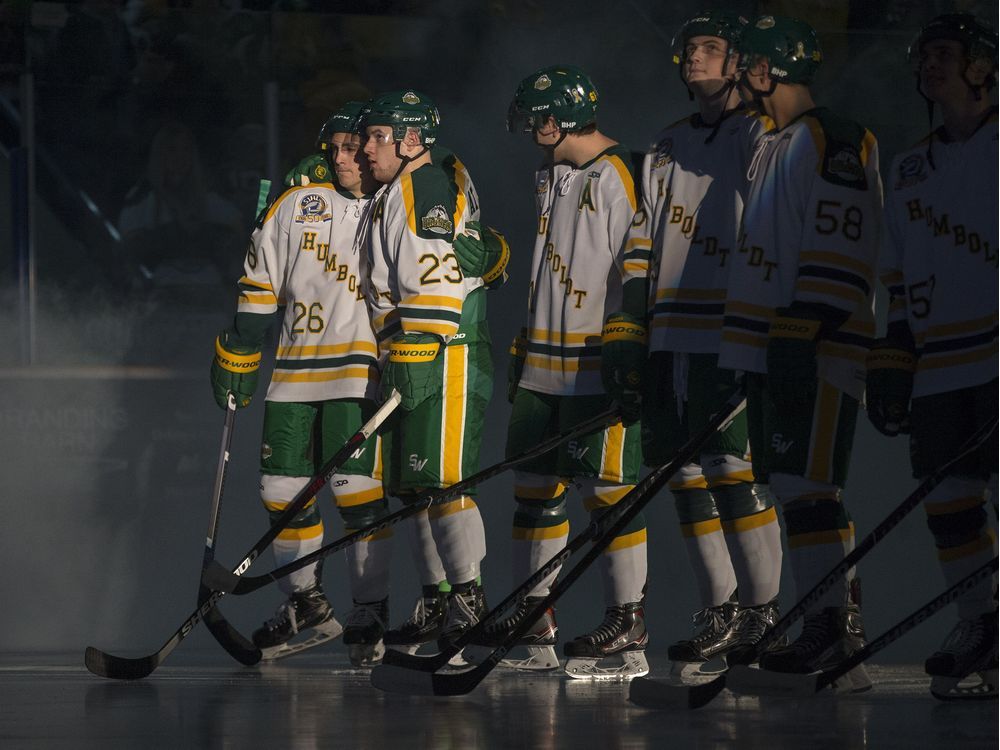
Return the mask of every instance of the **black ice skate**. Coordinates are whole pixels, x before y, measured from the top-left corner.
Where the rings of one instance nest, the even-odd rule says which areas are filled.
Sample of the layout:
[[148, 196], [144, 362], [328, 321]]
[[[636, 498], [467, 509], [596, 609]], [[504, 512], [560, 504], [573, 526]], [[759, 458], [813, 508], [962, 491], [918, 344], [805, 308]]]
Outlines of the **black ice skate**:
[[473, 581], [468, 584], [454, 586], [447, 598], [447, 607], [445, 620], [438, 638], [439, 649], [443, 650], [447, 648], [465, 632], [478, 623], [481, 618], [488, 612], [485, 596], [485, 592], [481, 584]]
[[[853, 603], [842, 607], [829, 607], [805, 616], [801, 635], [789, 645], [772, 649], [760, 656], [760, 669], [779, 672], [807, 674], [831, 669], [865, 646], [863, 623], [859, 607]], [[863, 664], [859, 665], [833, 683], [832, 687], [839, 692], [862, 692], [872, 688], [872, 683]]]
[[[510, 656], [500, 661], [498, 666], [535, 671], [546, 671], [558, 668], [559, 662], [554, 648], [558, 635], [558, 629], [553, 610], [550, 606], [531, 628], [511, 649]], [[464, 657], [468, 662], [477, 663], [495, 648], [501, 645], [522, 620], [544, 597], [529, 597], [522, 599], [516, 609], [510, 616], [487, 627], [485, 631], [475, 642], [464, 650]]]
[[361, 668], [373, 667], [381, 662], [384, 652], [383, 638], [388, 618], [388, 598], [379, 601], [368, 603], [354, 602], [354, 607], [347, 617], [342, 641], [349, 647], [349, 657], [353, 666]]
[[[758, 652], [760, 643], [780, 618], [777, 598], [762, 605], [741, 608], [733, 624], [733, 643], [725, 655], [728, 666], [741, 665], [749, 665], [758, 661]], [[787, 637], [781, 636], [768, 650], [784, 648], [788, 643]]]
[[[318, 581], [312, 588], [292, 593], [287, 601], [280, 605], [274, 617], [265, 622], [263, 626], [254, 632], [252, 638], [255, 645], [260, 649], [264, 660], [275, 660], [316, 647], [341, 635], [343, 628], [336, 619]], [[305, 637], [293, 641], [301, 633]]]
[[593, 631], [575, 638], [564, 646], [564, 653], [568, 658], [565, 669], [567, 675], [577, 679], [624, 680], [647, 674], [649, 669], [644, 653], [648, 640], [644, 619], [644, 613], [641, 601], [607, 607], [602, 624]]
[[996, 699], [997, 695], [998, 657], [997, 643], [998, 615], [996, 610], [975, 617], [960, 620], [946, 638], [940, 650], [925, 661], [925, 672], [932, 677], [930, 692], [940, 700]]
[[736, 644], [734, 632], [734, 620], [739, 610], [736, 601], [731, 600], [720, 605], [699, 610], [693, 617], [695, 634], [692, 638], [679, 641], [668, 647], [668, 657], [672, 662], [671, 673], [684, 681], [710, 677], [724, 670], [726, 666], [724, 654]]
[[436, 645], [437, 640], [440, 635], [446, 612], [446, 594], [439, 591], [437, 585], [424, 586], [422, 594], [418, 598], [411, 617], [397, 627], [386, 631], [383, 636], [383, 642], [386, 647], [410, 654], [416, 654], [422, 645], [429, 643]]

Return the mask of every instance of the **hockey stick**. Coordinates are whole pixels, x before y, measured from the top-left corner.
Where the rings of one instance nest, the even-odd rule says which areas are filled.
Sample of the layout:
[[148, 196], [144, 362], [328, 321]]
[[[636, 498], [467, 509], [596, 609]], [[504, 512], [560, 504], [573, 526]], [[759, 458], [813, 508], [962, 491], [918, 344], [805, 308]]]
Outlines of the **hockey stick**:
[[[230, 456], [230, 451], [235, 420], [236, 404], [234, 395], [230, 391], [227, 395], [227, 406], [222, 441], [213, 491], [211, 508], [202, 565], [202, 573], [214, 560], [217, 528], [221, 514], [221, 503]], [[261, 652], [255, 645], [232, 626], [216, 608], [205, 614], [205, 624], [217, 642], [237, 661], [248, 666], [255, 664], [261, 659]], [[199, 607], [210, 596], [211, 592], [200, 580], [197, 601]]]
[[[372, 685], [385, 691], [431, 695], [464, 695], [474, 689], [496, 666], [545, 612], [561, 597], [681, 467], [692, 459], [711, 436], [746, 406], [741, 385], [709, 420], [707, 424], [681, 447], [670, 462], [654, 470], [597, 521], [554, 556], [477, 624], [465, 632], [449, 647], [437, 655], [428, 657], [394, 654], [389, 658], [397, 663], [384, 663], [372, 671]], [[593, 545], [580, 560], [553, 585], [548, 595], [526, 613], [501, 644], [476, 666], [468, 670], [455, 672], [430, 672], [430, 666], [439, 667], [479, 635], [511, 605], [527, 596], [537, 583], [555, 571], [589, 540]]]
[[991, 561], [980, 567], [899, 622], [877, 638], [829, 670], [805, 674], [780, 673], [738, 665], [730, 669], [728, 685], [732, 691], [740, 694], [800, 696], [812, 695], [829, 686], [912, 629], [993, 575], [998, 570], [998, 558], [994, 557]]
[[404, 520], [435, 505], [439, 505], [463, 494], [471, 488], [530, 459], [543, 455], [569, 439], [588, 433], [617, 419], [618, 413], [616, 409], [609, 409], [566, 430], [521, 453], [480, 471], [448, 487], [429, 492], [413, 504], [407, 505], [378, 521], [332, 542], [309, 554], [260, 576], [239, 576], [218, 565], [206, 570], [203, 580], [210, 588], [238, 595], [250, 593], [297, 570], [354, 544], [358, 541]]
[[[981, 428], [961, 447], [956, 455], [941, 466], [905, 499], [839, 563], [807, 593], [773, 626], [756, 646], [755, 656], [759, 656], [783, 635], [834, 586], [841, 582], [851, 569], [939, 485], [954, 465], [985, 442], [996, 428], [998, 419], [994, 418], [991, 422]], [[630, 685], [629, 699], [632, 703], [649, 708], [699, 708], [710, 702], [725, 688], [727, 677], [724, 672], [710, 681], [694, 685], [676, 685], [647, 678], [635, 678]]]
[[[217, 604], [226, 592], [212, 590], [208, 596], [161, 647], [158, 651], [147, 656], [134, 658], [115, 656], [91, 647], [86, 648], [85, 663], [91, 672], [99, 676], [117, 679], [140, 679], [150, 674]], [[394, 391], [370, 420], [358, 430], [332, 458], [322, 467], [321, 471], [287, 508], [263, 537], [256, 543], [236, 569], [246, 570], [278, 533], [297, 513], [310, 497], [324, 485], [339, 466], [351, 456], [382, 424], [400, 403], [400, 395]]]

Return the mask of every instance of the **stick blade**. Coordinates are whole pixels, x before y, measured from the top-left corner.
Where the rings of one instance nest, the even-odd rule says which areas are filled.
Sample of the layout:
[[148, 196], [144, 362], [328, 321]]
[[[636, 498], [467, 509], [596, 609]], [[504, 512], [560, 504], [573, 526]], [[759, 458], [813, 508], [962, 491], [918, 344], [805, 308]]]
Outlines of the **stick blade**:
[[156, 655], [136, 658], [130, 658], [115, 656], [102, 651], [94, 647], [87, 647], [85, 654], [85, 665], [90, 672], [104, 678], [126, 680], [133, 680], [145, 678], [158, 666], [159, 660]]
[[206, 625], [215, 639], [224, 650], [237, 661], [246, 666], [256, 665], [262, 658], [262, 652], [257, 647], [230, 624], [215, 606], [206, 612], [203, 619]]
[[821, 688], [820, 680], [822, 673], [818, 672], [802, 674], [798, 673], [785, 673], [749, 667], [744, 665], [732, 666], [728, 673], [727, 686], [735, 693], [743, 695], [801, 697], [815, 695]]
[[629, 701], [634, 704], [646, 708], [665, 710], [685, 708], [700, 708], [715, 698], [727, 684], [724, 674], [706, 683], [690, 685], [680, 685], [643, 677], [637, 677], [632, 680], [629, 687]]
[[404, 667], [391, 664], [383, 662], [384, 663], [373, 668], [371, 674], [371, 684], [376, 688], [384, 692], [388, 692], [411, 695], [423, 695], [432, 696], [436, 694], [434, 688], [433, 673], [409, 669]]
[[383, 657], [382, 665], [393, 666], [416, 671], [431, 673], [436, 671], [448, 663], [448, 659], [442, 659], [441, 654], [423, 655], [411, 654], [391, 648], [387, 648]]
[[227, 593], [232, 593], [235, 589], [241, 578], [234, 574], [217, 561], [214, 560], [203, 569], [201, 582], [204, 587], [212, 590]]

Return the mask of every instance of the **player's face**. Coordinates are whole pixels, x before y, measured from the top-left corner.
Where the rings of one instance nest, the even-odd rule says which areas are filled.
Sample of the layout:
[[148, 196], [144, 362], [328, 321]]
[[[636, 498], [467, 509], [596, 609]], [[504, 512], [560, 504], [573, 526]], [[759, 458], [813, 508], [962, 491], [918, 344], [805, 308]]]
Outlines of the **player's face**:
[[686, 82], [690, 83], [704, 81], [716, 81], [733, 75], [735, 71], [735, 60], [730, 60], [727, 54], [728, 50], [728, 43], [723, 38], [705, 35], [690, 37], [685, 45], [684, 52], [683, 74]]
[[967, 64], [964, 46], [956, 40], [941, 39], [928, 42], [921, 46], [918, 72], [921, 92], [933, 101], [949, 100], [958, 97], [965, 98], [968, 88], [962, 76]]
[[533, 130], [533, 137], [537, 145], [543, 148], [551, 147], [557, 144], [561, 132], [557, 125], [554, 117], [549, 116], [541, 125]]
[[366, 128], [366, 139], [362, 153], [367, 157], [372, 175], [380, 182], [387, 183], [391, 181], [399, 170], [402, 160], [398, 154], [391, 127], [387, 126], [373, 125]]
[[364, 174], [369, 171], [368, 160], [362, 149], [360, 136], [356, 134], [342, 133], [334, 133], [329, 147], [331, 164], [333, 164], [338, 184], [345, 190], [353, 192], [360, 190]]

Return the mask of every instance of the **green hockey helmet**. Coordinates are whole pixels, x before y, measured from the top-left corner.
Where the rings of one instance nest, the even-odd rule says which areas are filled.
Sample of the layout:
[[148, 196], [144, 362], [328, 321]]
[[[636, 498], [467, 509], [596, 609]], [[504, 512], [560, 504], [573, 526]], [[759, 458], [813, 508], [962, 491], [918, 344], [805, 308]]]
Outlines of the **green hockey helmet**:
[[757, 18], [746, 27], [738, 45], [740, 56], [740, 68], [744, 71], [751, 67], [756, 59], [763, 57], [769, 60], [769, 73], [774, 83], [809, 84], [822, 61], [823, 57], [816, 31], [808, 24], [796, 18], [765, 15]]
[[734, 54], [743, 31], [749, 22], [745, 17], [733, 12], [720, 10], [709, 10], [700, 13], [686, 21], [677, 32], [672, 40], [673, 62], [677, 64], [683, 64], [686, 58], [685, 49], [688, 40], [697, 36], [709, 36], [721, 38], [728, 43], [728, 54]]
[[440, 124], [440, 116], [437, 108], [429, 96], [413, 90], [401, 90], [379, 94], [368, 103], [362, 115], [362, 127], [374, 125], [384, 125], [391, 126], [394, 141], [403, 141], [409, 128], [419, 129], [421, 145], [430, 146], [435, 142], [438, 128]]
[[316, 144], [317, 150], [326, 151], [335, 133], [359, 133], [361, 116], [366, 106], [365, 102], [355, 101], [348, 101], [337, 110], [323, 125], [317, 137]]
[[924, 26], [908, 48], [908, 59], [917, 69], [922, 59], [922, 48], [926, 43], [937, 40], [953, 40], [962, 44], [968, 63], [981, 59], [988, 60], [991, 64], [992, 75], [987, 85], [990, 89], [996, 82], [998, 39], [997, 32], [974, 15], [966, 13], [954, 13], [937, 16]]
[[549, 116], [554, 117], [557, 125], [563, 132], [575, 132], [596, 123], [598, 93], [590, 78], [580, 69], [567, 65], [553, 65], [537, 71], [521, 81], [510, 104], [507, 117], [507, 128], [509, 132], [531, 132], [541, 126]]

